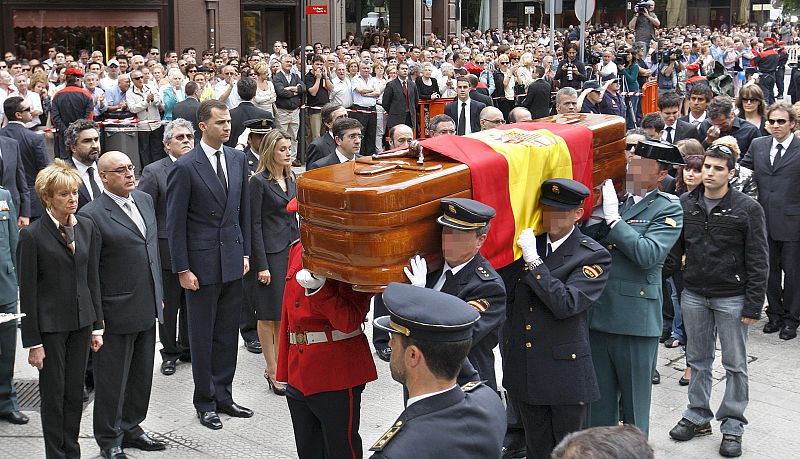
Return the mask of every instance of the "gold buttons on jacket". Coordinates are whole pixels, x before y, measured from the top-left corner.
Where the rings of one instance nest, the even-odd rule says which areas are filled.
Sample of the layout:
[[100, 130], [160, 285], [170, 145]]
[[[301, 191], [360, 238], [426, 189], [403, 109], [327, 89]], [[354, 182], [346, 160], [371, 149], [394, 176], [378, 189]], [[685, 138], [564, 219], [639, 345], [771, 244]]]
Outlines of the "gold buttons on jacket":
[[532, 326], [528, 324], [528, 325], [525, 326], [526, 331], [528, 331], [532, 330]]
[[576, 359], [576, 354], [572, 353], [574, 354], [571, 354], [571, 359], [574, 360]]
[[525, 344], [527, 348], [532, 348], [532, 343], [528, 342], [525, 343], [527, 344]]
[[541, 280], [542, 276], [539, 274], [538, 274], [535, 276], [536, 280]]
[[639, 292], [640, 296], [644, 296], [645, 294], [645, 293], [643, 290]]

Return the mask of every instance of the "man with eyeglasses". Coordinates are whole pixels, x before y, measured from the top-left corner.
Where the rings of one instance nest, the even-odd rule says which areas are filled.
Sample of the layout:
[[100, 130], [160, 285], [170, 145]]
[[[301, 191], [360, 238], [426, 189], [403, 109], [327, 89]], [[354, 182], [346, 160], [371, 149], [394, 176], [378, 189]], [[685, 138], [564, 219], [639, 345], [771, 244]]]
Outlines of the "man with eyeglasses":
[[800, 140], [793, 132], [796, 126], [796, 116], [790, 104], [778, 101], [767, 109], [767, 122], [770, 126], [772, 134], [754, 140], [741, 162], [741, 166], [753, 169], [753, 176], [758, 185], [758, 200], [765, 212], [769, 249], [769, 276], [766, 295], [768, 323], [763, 328], [764, 333], [780, 332], [779, 337], [784, 340], [795, 339], [800, 321], [800, 271], [796, 266], [800, 250], [800, 212], [795, 211], [794, 197], [800, 176], [800, 164], [797, 159], [800, 152]]
[[322, 158], [309, 165], [307, 169], [310, 170], [342, 163], [354, 160], [360, 151], [364, 135], [362, 135], [362, 125], [357, 119], [345, 117], [342, 117], [333, 122], [332, 130], [334, 139], [336, 143], [335, 153]]
[[130, 75], [132, 83], [126, 94], [126, 99], [129, 111], [137, 117], [139, 121], [137, 125], [139, 154], [141, 165], [145, 166], [156, 160], [163, 158], [165, 154], [163, 150], [163, 127], [158, 123], [150, 123], [142, 121], [156, 121], [161, 119], [160, 111], [164, 109], [160, 94], [145, 84], [143, 72], [135, 69]]
[[707, 108], [707, 118], [698, 127], [698, 131], [704, 147], [709, 147], [713, 141], [725, 135], [733, 136], [737, 141], [741, 152], [747, 152], [753, 139], [760, 136], [758, 127], [736, 116], [733, 110], [733, 100], [727, 96], [717, 96], [712, 99]]
[[480, 114], [486, 105], [469, 97], [470, 85], [466, 77], [458, 77], [456, 81], [457, 99], [445, 105], [445, 114], [456, 121], [456, 135], [464, 135], [481, 131]]
[[496, 107], [491, 106], [489, 107], [485, 107], [481, 110], [480, 115], [480, 126], [482, 131], [485, 130], [493, 129], [501, 125], [505, 124], [502, 112]]
[[455, 121], [449, 116], [445, 114], [439, 114], [430, 119], [429, 128], [429, 133], [430, 137], [436, 137], [446, 135], [452, 135], [456, 133]]
[[[743, 414], [748, 403], [747, 343], [748, 327], [757, 323], [764, 303], [765, 291], [769, 292], [768, 280], [780, 287], [780, 268], [773, 272], [773, 245], [780, 256], [782, 244], [794, 244], [795, 250], [799, 243], [775, 242], [771, 237], [768, 245], [765, 229], [765, 213], [774, 210], [770, 205], [769, 187], [759, 189], [767, 194], [767, 201], [762, 203], [764, 210], [746, 195], [732, 188], [729, 183], [735, 176], [736, 154], [724, 145], [714, 145], [705, 152], [702, 175], [703, 182], [694, 190], [681, 196], [684, 224], [683, 232], [671, 255], [675, 260], [685, 259], [684, 288], [681, 303], [688, 340], [686, 348], [687, 362], [693, 371], [688, 390], [689, 404], [678, 424], [668, 433], [674, 440], [683, 441], [713, 433], [710, 422], [714, 417], [710, 402], [715, 356], [715, 343], [719, 340], [723, 366], [726, 371], [725, 389], [720, 406], [716, 413], [722, 435], [719, 454], [726, 457], [739, 457], [742, 453], [742, 437], [747, 420]], [[755, 165], [756, 169], [770, 167], [770, 147], [780, 145], [782, 141], [796, 142], [795, 149], [800, 148], [800, 141], [790, 138], [791, 130], [779, 128], [780, 134], [757, 139], [750, 151], [758, 153]], [[800, 240], [800, 217], [785, 216], [781, 212], [770, 217], [782, 220], [781, 226], [796, 234], [793, 239]], [[792, 107], [786, 104], [767, 113], [770, 119], [788, 119]], [[771, 326], [778, 317], [776, 309], [767, 308]], [[786, 287], [797, 286], [797, 279], [790, 279], [787, 271]], [[796, 258], [784, 258], [790, 266], [796, 263]], [[780, 158], [775, 156], [773, 166], [780, 165]], [[778, 198], [782, 207], [785, 194]], [[796, 181], [797, 172], [790, 179]], [[787, 251], [783, 255], [795, 256]]]
[[414, 139], [414, 133], [410, 126], [399, 124], [389, 129], [388, 132], [389, 139], [388, 144], [390, 149], [401, 148], [407, 148]]
[[238, 71], [233, 66], [227, 65], [222, 68], [221, 75], [222, 79], [214, 86], [215, 96], [219, 101], [225, 103], [229, 110], [238, 106], [241, 101], [238, 91], [236, 89]]

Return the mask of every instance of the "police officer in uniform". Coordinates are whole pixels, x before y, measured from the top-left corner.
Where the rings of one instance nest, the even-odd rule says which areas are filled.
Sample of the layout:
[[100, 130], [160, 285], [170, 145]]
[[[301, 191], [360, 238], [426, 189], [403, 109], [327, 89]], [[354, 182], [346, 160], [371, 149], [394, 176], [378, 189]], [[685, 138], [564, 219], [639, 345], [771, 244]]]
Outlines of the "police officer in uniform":
[[457, 297], [429, 289], [406, 284], [392, 283], [384, 290], [383, 299], [389, 315], [375, 318], [373, 325], [391, 333], [390, 345], [393, 349], [390, 364], [392, 378], [406, 386], [410, 397], [405, 409], [387, 432], [372, 446], [373, 458], [411, 458], [418, 459], [447, 457], [460, 458], [499, 458], [506, 426], [504, 409], [494, 390], [477, 380], [460, 387], [456, 383], [456, 378], [470, 349], [475, 325], [483, 320], [476, 309]]
[[503, 333], [505, 354], [503, 384], [515, 402], [525, 429], [527, 458], [549, 458], [554, 447], [568, 434], [586, 427], [588, 419], [588, 404], [598, 399], [599, 395], [590, 352], [588, 321], [588, 311], [604, 290], [609, 276], [611, 257], [607, 250], [576, 228], [574, 224], [584, 216], [583, 202], [591, 193], [581, 182], [561, 178], [544, 181], [540, 200], [544, 233], [535, 237], [532, 229], [523, 230], [517, 242], [524, 256], [512, 264], [513, 275], [508, 290], [507, 318]]
[[[17, 214], [13, 204], [11, 193], [0, 185], [0, 262], [7, 267], [0, 276], [0, 313], [8, 314], [7, 319], [18, 313], [17, 298], [16, 252], [18, 239]], [[4, 322], [0, 321], [0, 418], [13, 424], [26, 424], [30, 420], [26, 415], [20, 412], [15, 389], [12, 382], [15, 363], [15, 356], [17, 341], [17, 321], [15, 319]]]
[[255, 173], [259, 160], [259, 151], [260, 143], [264, 136], [272, 130], [274, 124], [273, 119], [267, 118], [255, 119], [244, 121], [244, 127], [249, 130], [248, 139], [248, 143], [244, 150], [251, 176]]
[[607, 248], [612, 255], [612, 267], [606, 289], [589, 311], [591, 352], [601, 397], [590, 406], [590, 426], [618, 425], [621, 413], [623, 423], [636, 425], [647, 435], [649, 428], [651, 381], [657, 355], [658, 339], [662, 332], [662, 287], [661, 270], [667, 255], [680, 235], [682, 227], [682, 209], [676, 196], [657, 190], [659, 183], [663, 181], [672, 165], [684, 163], [681, 154], [673, 145], [655, 141], [640, 141], [629, 161], [626, 187], [630, 192], [620, 204], [612, 182], [608, 179], [602, 186], [602, 206], [595, 207], [593, 225], [584, 228], [583, 232]]
[[[493, 350], [498, 344], [502, 324], [505, 319], [506, 296], [503, 281], [479, 251], [487, 236], [490, 226], [490, 220], [496, 215], [493, 208], [477, 201], [460, 198], [448, 198], [441, 201], [442, 215], [436, 220], [442, 227], [442, 246], [444, 265], [441, 269], [428, 273], [426, 260], [418, 256], [411, 260], [411, 269], [405, 268], [406, 274], [413, 285], [433, 289], [459, 297], [480, 312], [480, 320], [473, 329], [472, 346], [467, 358], [482, 380], [493, 389], [497, 389]], [[380, 295], [375, 298], [375, 317], [386, 313]], [[388, 342], [388, 334], [375, 332], [372, 341]], [[469, 380], [465, 373], [458, 378], [461, 385]]]

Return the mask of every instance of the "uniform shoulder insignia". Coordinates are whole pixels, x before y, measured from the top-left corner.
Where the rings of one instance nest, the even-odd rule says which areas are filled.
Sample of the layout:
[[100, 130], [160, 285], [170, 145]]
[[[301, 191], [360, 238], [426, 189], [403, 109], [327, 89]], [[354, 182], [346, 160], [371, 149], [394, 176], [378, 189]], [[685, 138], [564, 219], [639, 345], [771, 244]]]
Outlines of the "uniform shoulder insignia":
[[479, 265], [476, 269], [476, 274], [477, 272], [478, 277], [484, 280], [491, 280], [496, 278], [496, 277], [490, 270], [486, 269], [483, 265]]
[[666, 224], [674, 228], [677, 228], [677, 221], [669, 217], [666, 217], [665, 220], [665, 224]]
[[392, 438], [400, 431], [404, 424], [402, 420], [397, 420], [372, 446], [369, 451], [382, 451]]
[[602, 246], [597, 242], [592, 239], [585, 237], [581, 239], [581, 245], [593, 251], [598, 251], [602, 249]]
[[482, 385], [484, 383], [481, 381], [471, 381], [461, 386], [461, 390], [466, 393], [470, 392]]
[[477, 299], [469, 301], [468, 300], [468, 304], [476, 309], [479, 313], [483, 313], [484, 312], [489, 308], [490, 304], [488, 300], [483, 298], [479, 299]]
[[582, 267], [582, 271], [585, 277], [590, 279], [594, 279], [598, 277], [603, 274], [604, 270], [601, 266], [597, 264], [591, 265], [586, 265]]
[[673, 194], [658, 190], [658, 194], [661, 196], [673, 201], [679, 201], [680, 199], [679, 197]]

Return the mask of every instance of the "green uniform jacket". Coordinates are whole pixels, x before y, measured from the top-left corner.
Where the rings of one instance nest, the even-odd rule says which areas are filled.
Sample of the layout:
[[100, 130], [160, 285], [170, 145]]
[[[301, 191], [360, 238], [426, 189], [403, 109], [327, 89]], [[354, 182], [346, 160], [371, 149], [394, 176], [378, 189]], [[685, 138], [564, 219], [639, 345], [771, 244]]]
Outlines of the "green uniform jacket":
[[657, 191], [648, 194], [639, 202], [622, 213], [620, 221], [610, 229], [604, 224], [590, 226], [583, 232], [606, 247], [612, 255], [612, 261], [609, 279], [603, 294], [589, 311], [589, 326], [591, 330], [616, 334], [649, 337], [660, 336], [662, 332], [662, 284], [661, 271], [665, 258], [681, 234], [683, 214], [678, 197]]
[[[16, 272], [16, 251], [18, 239], [17, 212], [13, 205], [11, 192], [0, 186], [0, 204], [5, 204], [0, 206], [0, 239], [2, 243], [0, 247], [0, 308], [0, 312], [16, 313], [16, 306], [18, 287]], [[6, 304], [8, 308], [1, 308]]]

